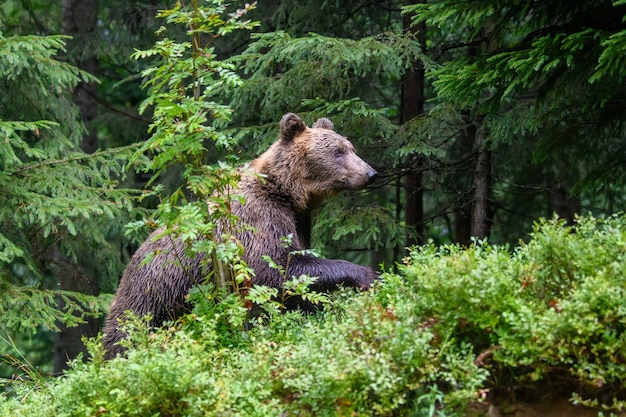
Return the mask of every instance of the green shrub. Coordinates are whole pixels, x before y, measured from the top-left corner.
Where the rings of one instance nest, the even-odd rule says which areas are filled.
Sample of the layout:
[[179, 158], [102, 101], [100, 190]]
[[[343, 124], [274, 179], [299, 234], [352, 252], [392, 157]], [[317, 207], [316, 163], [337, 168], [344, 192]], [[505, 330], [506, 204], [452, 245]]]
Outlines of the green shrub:
[[433, 318], [435, 332], [441, 340], [472, 344], [475, 353], [494, 357], [486, 366], [491, 375], [489, 385], [502, 389], [523, 386], [545, 389], [547, 383], [579, 393], [577, 401], [595, 405], [600, 398], [607, 402], [616, 401], [615, 407], [625, 406], [622, 387], [626, 376], [626, 363], [623, 353], [626, 346], [626, 269], [626, 224], [623, 216], [615, 216], [607, 219], [579, 218], [577, 228], [566, 227], [558, 221], [539, 221], [528, 244], [522, 244], [511, 253], [505, 248], [479, 243], [467, 250], [457, 246], [435, 247], [431, 245], [415, 250], [401, 271], [407, 282], [405, 293], [419, 294], [412, 306], [416, 315]]
[[0, 416], [201, 416], [205, 415], [290, 416], [378, 415], [437, 416], [460, 415], [465, 405], [486, 395], [514, 392], [518, 395], [573, 392], [573, 401], [617, 410], [624, 405], [626, 298], [626, 217], [617, 216], [606, 219], [580, 218], [575, 230], [555, 221], [538, 221], [530, 241], [512, 250], [477, 242], [469, 248], [427, 245], [413, 250], [397, 274], [386, 273], [372, 290], [361, 294], [346, 289], [332, 295], [322, 311], [308, 316], [298, 312], [277, 313], [272, 306], [267, 315], [247, 320], [243, 303], [234, 296], [219, 304], [211, 299], [213, 291], [199, 291], [191, 295], [197, 308], [188, 316], [157, 331], [149, 331], [140, 319], [131, 319], [127, 326], [131, 333], [128, 357], [104, 362], [98, 340], [89, 343], [93, 358], [85, 364], [79, 361], [61, 378], [13, 384], [13, 394], [0, 397]]

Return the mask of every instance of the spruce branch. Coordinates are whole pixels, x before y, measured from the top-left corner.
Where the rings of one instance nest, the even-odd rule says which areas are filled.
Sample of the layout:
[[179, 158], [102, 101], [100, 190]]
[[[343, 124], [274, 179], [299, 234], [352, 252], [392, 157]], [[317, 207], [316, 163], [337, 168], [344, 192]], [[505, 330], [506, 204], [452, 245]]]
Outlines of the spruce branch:
[[64, 164], [80, 161], [94, 159], [104, 156], [112, 156], [120, 154], [130, 150], [136, 149], [143, 145], [143, 142], [139, 142], [133, 144], [121, 147], [101, 150], [90, 154], [84, 153], [80, 154], [76, 154], [70, 157], [50, 160], [45, 160], [35, 163], [24, 165], [15, 170], [9, 172], [8, 175], [25, 175], [24, 172], [40, 168], [46, 166]]

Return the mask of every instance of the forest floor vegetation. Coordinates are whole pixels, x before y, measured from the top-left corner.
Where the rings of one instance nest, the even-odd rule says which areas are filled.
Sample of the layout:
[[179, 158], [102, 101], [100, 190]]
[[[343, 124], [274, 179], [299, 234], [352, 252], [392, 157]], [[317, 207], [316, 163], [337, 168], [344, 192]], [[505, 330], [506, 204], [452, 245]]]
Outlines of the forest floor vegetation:
[[242, 302], [235, 296], [225, 297], [217, 304], [210, 288], [198, 288], [190, 295], [195, 307], [193, 313], [157, 331], [150, 331], [139, 318], [130, 319], [125, 328], [130, 332], [128, 357], [105, 361], [99, 340], [89, 341], [92, 356], [87, 362], [76, 361], [64, 376], [52, 379], [29, 376], [20, 382], [4, 381], [5, 393], [0, 396], [0, 416], [232, 416], [466, 416], [621, 416], [626, 408], [626, 216], [605, 218], [580, 217], [574, 227], [553, 219], [538, 221], [528, 240], [513, 248], [476, 241], [469, 247], [429, 244], [413, 249], [396, 272], [386, 272], [369, 292], [340, 291], [324, 301], [324, 309], [313, 315], [278, 311], [272, 301], [265, 302], [266, 313], [250, 320]]

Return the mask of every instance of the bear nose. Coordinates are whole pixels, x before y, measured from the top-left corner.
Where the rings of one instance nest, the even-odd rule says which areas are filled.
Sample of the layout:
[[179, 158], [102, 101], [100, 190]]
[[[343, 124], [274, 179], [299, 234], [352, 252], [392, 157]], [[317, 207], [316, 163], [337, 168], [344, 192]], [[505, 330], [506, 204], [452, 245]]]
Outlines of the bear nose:
[[366, 174], [369, 182], [371, 183], [376, 177], [378, 174], [378, 172], [374, 169], [370, 167], [370, 168]]

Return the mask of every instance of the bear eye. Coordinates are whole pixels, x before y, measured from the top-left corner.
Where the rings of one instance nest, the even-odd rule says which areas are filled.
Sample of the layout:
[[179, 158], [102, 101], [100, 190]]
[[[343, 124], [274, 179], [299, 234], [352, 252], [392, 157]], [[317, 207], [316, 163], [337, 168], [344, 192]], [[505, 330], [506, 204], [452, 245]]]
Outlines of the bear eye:
[[345, 155], [345, 150], [342, 148], [335, 148], [334, 152], [334, 156], [337, 157], [337, 158], [342, 156]]

